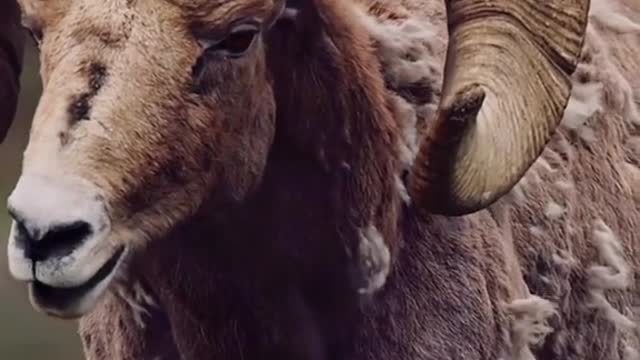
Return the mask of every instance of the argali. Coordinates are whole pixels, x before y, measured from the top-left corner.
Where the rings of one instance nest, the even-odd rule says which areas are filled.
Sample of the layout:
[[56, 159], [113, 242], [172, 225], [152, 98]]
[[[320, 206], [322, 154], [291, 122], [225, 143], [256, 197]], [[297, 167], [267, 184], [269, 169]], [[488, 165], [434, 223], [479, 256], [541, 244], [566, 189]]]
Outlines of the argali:
[[488, 359], [636, 360], [640, 346], [635, 317], [639, 299], [635, 277], [639, 264], [640, 141], [638, 107], [640, 88], [640, 4], [629, 0], [503, 0], [393, 0], [20, 0], [24, 18], [40, 46], [44, 90], [33, 124], [22, 175], [8, 203], [15, 220], [9, 244], [10, 270], [16, 279], [28, 282], [33, 306], [49, 315], [80, 319], [80, 333], [88, 359]]

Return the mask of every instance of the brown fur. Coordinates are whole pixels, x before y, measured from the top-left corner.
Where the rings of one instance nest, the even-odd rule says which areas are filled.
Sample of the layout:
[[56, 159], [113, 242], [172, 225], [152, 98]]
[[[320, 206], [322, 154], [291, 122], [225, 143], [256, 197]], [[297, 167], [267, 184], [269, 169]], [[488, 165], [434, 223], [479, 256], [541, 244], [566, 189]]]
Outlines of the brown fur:
[[[446, 39], [442, 3], [430, 0], [397, 0], [392, 6], [380, 1], [357, 0], [364, 10], [354, 11], [354, 1], [320, 0], [304, 2], [296, 24], [280, 23], [249, 58], [210, 65], [205, 95], [192, 94], [190, 71], [199, 50], [188, 32], [191, 23], [223, 26], [218, 20], [248, 14], [270, 16], [272, 1], [229, 2], [248, 5], [220, 7], [219, 1], [198, 8], [199, 1], [99, 0], [53, 1], [38, 13], [35, 0], [22, 0], [25, 9], [46, 16], [43, 71], [46, 89], [37, 114], [24, 166], [33, 166], [56, 153], [53, 164], [88, 178], [105, 190], [117, 234], [110, 241], [136, 246], [137, 251], [111, 291], [79, 324], [88, 359], [155, 359], [249, 359], [526, 359], [532, 351], [542, 359], [622, 359], [639, 345], [635, 333], [608, 318], [587, 303], [603, 289], [595, 288], [592, 265], [598, 261], [597, 244], [619, 237], [633, 273], [637, 272], [638, 229], [640, 212], [628, 164], [637, 167], [640, 154], [627, 145], [637, 140], [637, 127], [625, 120], [638, 98], [638, 35], [619, 35], [594, 20], [584, 56], [589, 79], [603, 83], [603, 109], [584, 124], [561, 130], [514, 192], [486, 210], [464, 217], [423, 216], [403, 195], [397, 180], [412, 158], [401, 152], [407, 133], [428, 125], [437, 97]], [[410, 18], [433, 25], [434, 39], [425, 39], [423, 54], [434, 69], [417, 90], [392, 66], [408, 62], [385, 57], [385, 39], [370, 32], [375, 24], [362, 18], [368, 12], [378, 19], [398, 23]], [[382, 237], [389, 250], [391, 271], [383, 287], [372, 294], [355, 291], [370, 286], [371, 259], [362, 258], [362, 237]], [[618, 311], [638, 304], [633, 283], [630, 288], [605, 293]], [[105, 76], [98, 89], [88, 86], [95, 64], [105, 67]], [[153, 297], [147, 314], [130, 302]], [[84, 95], [82, 117], [68, 110]], [[639, 12], [624, 12], [638, 23]], [[145, 295], [135, 293], [142, 282]]]

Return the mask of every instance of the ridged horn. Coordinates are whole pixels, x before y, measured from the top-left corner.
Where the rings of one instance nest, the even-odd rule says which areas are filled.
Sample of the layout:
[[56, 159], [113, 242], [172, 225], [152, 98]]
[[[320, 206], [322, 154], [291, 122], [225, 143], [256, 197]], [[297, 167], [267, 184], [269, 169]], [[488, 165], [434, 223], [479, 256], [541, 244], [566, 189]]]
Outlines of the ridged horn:
[[468, 214], [487, 207], [511, 189], [519, 180], [542, 152], [562, 118], [571, 93], [570, 75], [575, 71], [584, 41], [590, 0], [451, 0], [446, 3], [449, 37], [442, 96], [435, 121], [425, 134], [419, 151], [407, 180], [411, 197], [420, 208], [428, 212], [455, 216]]

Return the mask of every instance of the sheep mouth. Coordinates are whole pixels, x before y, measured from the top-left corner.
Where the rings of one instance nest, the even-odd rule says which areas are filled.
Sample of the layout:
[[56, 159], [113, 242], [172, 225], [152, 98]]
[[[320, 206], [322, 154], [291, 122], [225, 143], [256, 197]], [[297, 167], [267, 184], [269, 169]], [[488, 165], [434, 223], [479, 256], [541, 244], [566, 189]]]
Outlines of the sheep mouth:
[[126, 248], [122, 246], [114, 254], [88, 281], [81, 285], [75, 287], [65, 288], [53, 287], [36, 280], [29, 283], [29, 292], [31, 301], [34, 307], [50, 315], [62, 318], [78, 318], [92, 308], [100, 296], [108, 286], [110, 282], [123, 260]]

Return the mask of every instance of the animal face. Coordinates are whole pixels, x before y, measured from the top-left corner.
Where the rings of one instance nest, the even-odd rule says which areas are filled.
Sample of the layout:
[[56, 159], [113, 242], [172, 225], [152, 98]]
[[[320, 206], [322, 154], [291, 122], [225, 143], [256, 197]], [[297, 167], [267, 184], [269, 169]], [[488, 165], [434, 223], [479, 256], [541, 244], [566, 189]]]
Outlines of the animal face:
[[196, 212], [206, 198], [219, 205], [240, 202], [259, 184], [275, 129], [275, 104], [266, 61], [264, 35], [284, 9], [284, 2], [269, 0], [20, 0], [24, 25], [29, 28], [41, 51], [41, 73], [44, 91], [34, 118], [29, 143], [24, 155], [23, 173], [9, 200], [9, 208], [14, 219], [9, 246], [10, 271], [17, 279], [29, 281], [32, 301], [37, 308], [56, 316], [77, 317], [89, 310], [103, 292], [131, 251], [167, 233], [178, 223]]

